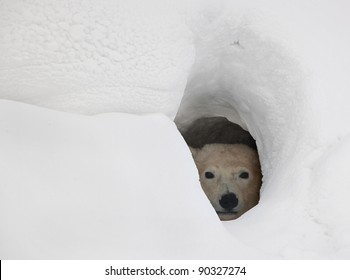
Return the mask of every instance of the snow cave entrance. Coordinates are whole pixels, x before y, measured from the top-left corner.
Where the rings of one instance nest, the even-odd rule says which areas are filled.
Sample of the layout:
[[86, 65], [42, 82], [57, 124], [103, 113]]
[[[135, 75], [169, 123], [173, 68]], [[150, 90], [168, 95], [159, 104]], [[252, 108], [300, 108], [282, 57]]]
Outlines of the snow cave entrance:
[[232, 38], [231, 30], [224, 30], [220, 32], [211, 32], [212, 37], [196, 38], [196, 57], [189, 76], [184, 95], [175, 118], [175, 122], [181, 132], [185, 131], [195, 120], [205, 117], [224, 117], [231, 122], [237, 124], [250, 133], [255, 140], [260, 161], [263, 178], [260, 203], [264, 197], [263, 193], [267, 191], [267, 186], [277, 173], [278, 166], [282, 164], [281, 159], [293, 156], [293, 147], [298, 143], [297, 128], [297, 123], [304, 109], [304, 101], [301, 95], [302, 81], [300, 67], [284, 48], [278, 44], [261, 37], [246, 27], [239, 27]]
[[[239, 190], [240, 195], [237, 195], [237, 187], [240, 188], [239, 184], [232, 184], [229, 189], [223, 190], [222, 184], [215, 184], [219, 193], [219, 198], [208, 195], [206, 189], [203, 185], [207, 180], [207, 173], [212, 177], [216, 177], [212, 173], [209, 166], [204, 168], [210, 169], [204, 171], [204, 177], [202, 169], [197, 165], [200, 180], [202, 187], [208, 198], [221, 220], [232, 220], [238, 218], [259, 203], [262, 180], [262, 175], [260, 161], [256, 141], [252, 136], [245, 122], [239, 117], [239, 113], [234, 107], [222, 106], [218, 103], [215, 104], [215, 97], [208, 94], [207, 98], [195, 98], [190, 102], [184, 98], [178, 114], [175, 121], [180, 131], [191, 150], [195, 163], [197, 163], [196, 151], [203, 151], [209, 147], [225, 147], [220, 144], [242, 144], [254, 153], [254, 158], [255, 163], [246, 165], [247, 169], [239, 175], [239, 179], [244, 181], [252, 180], [250, 188], [255, 190], [255, 194], [247, 197]], [[230, 147], [240, 147], [237, 145], [230, 145]], [[248, 177], [248, 173], [250, 178], [246, 179], [240, 179]], [[241, 208], [240, 212], [235, 210]], [[230, 114], [225, 114], [226, 110]], [[203, 107], [207, 109], [202, 111]], [[217, 174], [220, 171], [216, 170]], [[219, 99], [223, 100], [221, 96]]]

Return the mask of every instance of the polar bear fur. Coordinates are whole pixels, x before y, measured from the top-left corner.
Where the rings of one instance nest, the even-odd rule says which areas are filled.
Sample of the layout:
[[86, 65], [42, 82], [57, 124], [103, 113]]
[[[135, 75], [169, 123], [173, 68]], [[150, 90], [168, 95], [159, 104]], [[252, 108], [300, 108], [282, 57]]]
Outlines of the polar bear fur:
[[209, 200], [216, 211], [221, 220], [231, 220], [237, 218], [250, 209], [258, 203], [262, 177], [258, 155], [257, 151], [244, 144], [208, 144], [201, 148], [190, 148], [199, 173], [200, 181], [202, 187]]

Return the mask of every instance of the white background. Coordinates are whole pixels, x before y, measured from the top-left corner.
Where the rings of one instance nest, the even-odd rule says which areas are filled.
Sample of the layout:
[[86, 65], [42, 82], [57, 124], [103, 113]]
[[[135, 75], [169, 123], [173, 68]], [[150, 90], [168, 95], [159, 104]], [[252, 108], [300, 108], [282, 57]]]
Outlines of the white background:
[[[349, 261], [253, 261], [197, 261], [165, 261], [155, 260], [153, 261], [8, 261], [2, 262], [2, 279], [6, 280], [29, 279], [66, 279], [117, 279], [121, 278], [126, 279], [228, 279], [232, 278], [239, 279], [255, 279], [266, 278], [274, 280], [282, 277], [286, 280], [305, 277], [306, 278], [335, 278], [341, 280], [348, 279], [349, 275], [347, 267]], [[177, 268], [187, 268], [192, 273], [188, 276], [150, 276], [105, 276], [105, 269], [109, 269], [112, 265], [113, 268], [120, 268], [127, 267], [137, 269], [152, 268], [156, 269], [161, 266], [166, 269]], [[229, 267], [234, 266], [245, 267], [246, 275], [207, 276], [198, 274], [198, 267], [220, 267], [225, 266]]]

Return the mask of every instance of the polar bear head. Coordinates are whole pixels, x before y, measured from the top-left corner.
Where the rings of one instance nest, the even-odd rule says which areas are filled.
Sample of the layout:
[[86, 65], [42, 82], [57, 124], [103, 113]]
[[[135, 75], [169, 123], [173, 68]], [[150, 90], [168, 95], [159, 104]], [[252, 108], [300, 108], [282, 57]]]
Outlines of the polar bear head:
[[221, 220], [229, 220], [236, 219], [258, 203], [262, 177], [261, 172], [258, 154], [255, 150], [243, 144], [206, 144], [203, 148], [199, 149], [190, 148], [199, 173], [201, 186]]

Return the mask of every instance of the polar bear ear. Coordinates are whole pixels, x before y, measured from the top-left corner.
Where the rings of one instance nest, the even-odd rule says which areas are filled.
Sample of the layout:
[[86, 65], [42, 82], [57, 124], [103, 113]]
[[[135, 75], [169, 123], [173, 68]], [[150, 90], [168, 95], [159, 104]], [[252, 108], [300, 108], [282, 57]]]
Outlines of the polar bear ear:
[[192, 155], [194, 159], [197, 155], [200, 149], [196, 148], [193, 148], [189, 146], [189, 148], [192, 154]]

